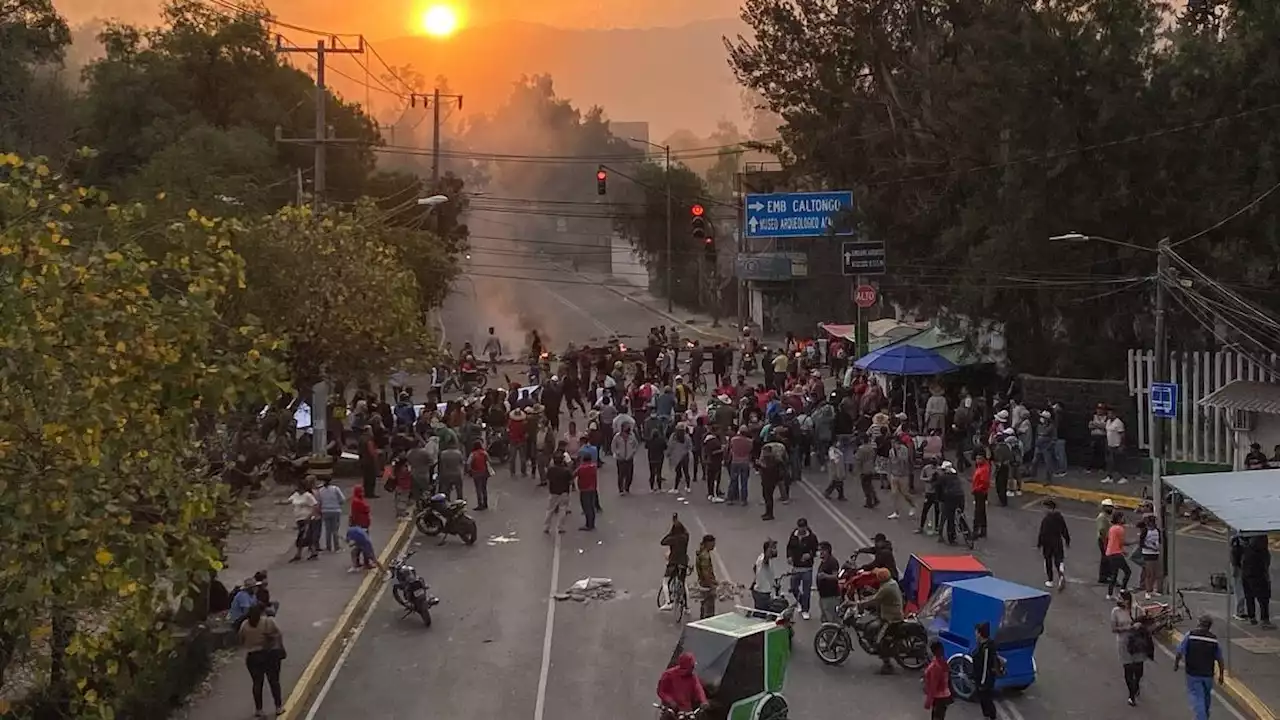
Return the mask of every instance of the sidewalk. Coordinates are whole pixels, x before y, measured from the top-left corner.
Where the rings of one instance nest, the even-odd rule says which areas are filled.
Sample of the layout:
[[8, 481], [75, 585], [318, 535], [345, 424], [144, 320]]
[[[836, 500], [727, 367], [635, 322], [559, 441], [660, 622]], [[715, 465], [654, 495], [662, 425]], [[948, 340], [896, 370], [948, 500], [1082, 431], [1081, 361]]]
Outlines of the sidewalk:
[[[1183, 520], [1179, 522], [1178, 535], [1220, 542], [1221, 553], [1219, 562], [1213, 559], [1214, 554], [1185, 548], [1178, 552], [1180, 569], [1178, 580], [1193, 620], [1183, 622], [1181, 628], [1185, 632], [1194, 626], [1194, 618], [1207, 614], [1214, 618], [1214, 631], [1222, 641], [1228, 669], [1226, 690], [1257, 717], [1270, 720], [1280, 715], [1280, 631], [1270, 631], [1233, 619], [1234, 608], [1227, 608], [1228, 598], [1225, 593], [1212, 591], [1207, 584], [1210, 571], [1229, 573], [1225, 528], [1217, 523], [1200, 523]], [[1102, 483], [1103, 473], [1070, 468], [1066, 476], [1045, 483], [1042, 474], [1037, 482], [1025, 482], [1023, 488], [1026, 492], [1086, 503], [1095, 507], [1105, 498], [1110, 498], [1118, 508], [1136, 509], [1151, 489], [1150, 477], [1129, 477], [1128, 484]], [[1273, 570], [1273, 586], [1279, 585], [1275, 576], [1280, 570], [1278, 564]], [[1174, 639], [1175, 644], [1182, 638], [1179, 634]]]
[[[289, 654], [283, 665], [281, 679], [289, 719], [304, 717], [307, 708], [290, 706], [306, 700], [315, 684], [325, 679], [312, 662], [340, 651], [340, 638], [354, 619], [355, 599], [364, 594], [372, 597], [379, 575], [345, 572], [351, 561], [344, 539], [342, 552], [321, 554], [318, 560], [290, 563], [295, 535], [290, 505], [276, 504], [290, 494], [288, 489], [275, 489], [253, 502], [243, 528], [231, 534], [227, 544], [228, 565], [218, 576], [229, 590], [259, 570], [267, 570], [272, 600], [281, 603], [277, 619]], [[220, 651], [203, 689], [173, 716], [183, 720], [221, 720], [252, 716], [253, 708], [250, 678], [244, 666], [243, 650]], [[374, 546], [384, 545], [383, 557], [408, 534], [398, 530], [390, 495], [370, 500]], [[335, 480], [349, 497], [358, 479], [343, 478]], [[271, 713], [272, 703], [269, 689], [263, 691], [265, 711]]]

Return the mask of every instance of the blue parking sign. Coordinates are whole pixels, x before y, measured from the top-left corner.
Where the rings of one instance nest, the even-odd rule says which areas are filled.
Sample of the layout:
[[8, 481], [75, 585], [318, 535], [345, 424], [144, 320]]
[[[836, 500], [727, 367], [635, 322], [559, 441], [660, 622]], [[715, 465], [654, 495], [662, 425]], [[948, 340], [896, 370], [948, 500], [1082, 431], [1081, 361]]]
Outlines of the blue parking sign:
[[1177, 414], [1178, 404], [1179, 386], [1175, 383], [1151, 383], [1149, 395], [1152, 414], [1156, 417], [1170, 419], [1175, 418]]

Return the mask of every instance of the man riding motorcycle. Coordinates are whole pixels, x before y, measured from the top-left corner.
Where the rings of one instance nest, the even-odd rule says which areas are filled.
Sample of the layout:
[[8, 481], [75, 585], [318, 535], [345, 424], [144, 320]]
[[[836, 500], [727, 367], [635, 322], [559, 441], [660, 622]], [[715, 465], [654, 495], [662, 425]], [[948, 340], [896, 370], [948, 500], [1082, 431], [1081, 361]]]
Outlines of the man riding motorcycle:
[[895, 672], [892, 663], [892, 645], [904, 620], [904, 599], [897, 581], [892, 578], [887, 568], [879, 567], [875, 569], [879, 587], [873, 596], [858, 603], [859, 607], [868, 607], [877, 614], [880, 624], [877, 634], [876, 643], [882, 663], [879, 674], [890, 674]]
[[663, 710], [662, 716], [664, 720], [674, 717], [676, 713], [689, 712], [695, 709], [708, 707], [708, 702], [704, 687], [694, 671], [695, 659], [692, 653], [684, 652], [678, 657], [677, 663], [663, 672], [658, 683], [656, 691]]

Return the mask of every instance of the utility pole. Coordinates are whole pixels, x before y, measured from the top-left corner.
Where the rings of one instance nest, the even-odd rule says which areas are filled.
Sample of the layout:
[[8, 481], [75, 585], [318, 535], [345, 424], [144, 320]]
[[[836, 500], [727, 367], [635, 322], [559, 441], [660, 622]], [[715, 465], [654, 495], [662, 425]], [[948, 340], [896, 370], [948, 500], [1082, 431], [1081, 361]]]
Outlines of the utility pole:
[[440, 109], [442, 100], [456, 101], [459, 111], [463, 106], [463, 94], [447, 94], [443, 93], [437, 88], [430, 95], [410, 94], [410, 107], [416, 107], [419, 100], [425, 105], [430, 104], [433, 114], [432, 186], [432, 192], [439, 192], [437, 185], [441, 174], [441, 116]]
[[[365, 52], [363, 35], [356, 49], [341, 47], [336, 38], [318, 39], [314, 49], [285, 46], [282, 35], [276, 37], [276, 51], [283, 53], [315, 53], [316, 63], [315, 125], [313, 138], [308, 141], [300, 138], [289, 139], [282, 137], [280, 128], [275, 129], [277, 142], [310, 143], [314, 145], [313, 207], [319, 213], [326, 189], [326, 144], [337, 140], [329, 137], [326, 116], [328, 94], [325, 79], [325, 63], [327, 54], [361, 54]], [[327, 380], [323, 379], [312, 387], [311, 407], [312, 412], [313, 456], [326, 458], [328, 437], [328, 412], [330, 388]], [[299, 186], [301, 189], [301, 174], [299, 170]], [[302, 197], [299, 191], [300, 205]]]
[[[1177, 589], [1174, 555], [1176, 514], [1170, 518], [1165, 500], [1163, 477], [1165, 454], [1164, 435], [1165, 419], [1152, 414], [1151, 457], [1152, 489], [1153, 504], [1167, 549], [1162, 560], [1165, 564], [1167, 572], [1161, 574], [1169, 579], [1169, 593], [1176, 593]], [[1168, 336], [1166, 322], [1168, 295], [1167, 283], [1171, 280], [1170, 275], [1169, 241], [1167, 237], [1157, 244], [1157, 262], [1154, 342], [1155, 364], [1153, 382], [1168, 382], [1169, 369]]]

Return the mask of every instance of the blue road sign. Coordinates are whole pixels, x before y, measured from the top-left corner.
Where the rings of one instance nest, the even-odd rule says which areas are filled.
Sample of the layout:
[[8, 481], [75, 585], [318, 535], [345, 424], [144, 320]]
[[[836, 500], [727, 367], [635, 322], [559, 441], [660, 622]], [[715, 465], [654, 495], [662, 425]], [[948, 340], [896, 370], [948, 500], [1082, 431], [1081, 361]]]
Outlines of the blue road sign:
[[1155, 417], [1170, 419], [1177, 417], [1179, 386], [1175, 383], [1152, 383], [1149, 391], [1151, 411]]
[[853, 191], [837, 191], [758, 194], [747, 194], [745, 199], [746, 215], [746, 238], [781, 238], [814, 237], [832, 234], [844, 236], [854, 235], [852, 226], [837, 228], [835, 221], [837, 216], [853, 208]]

